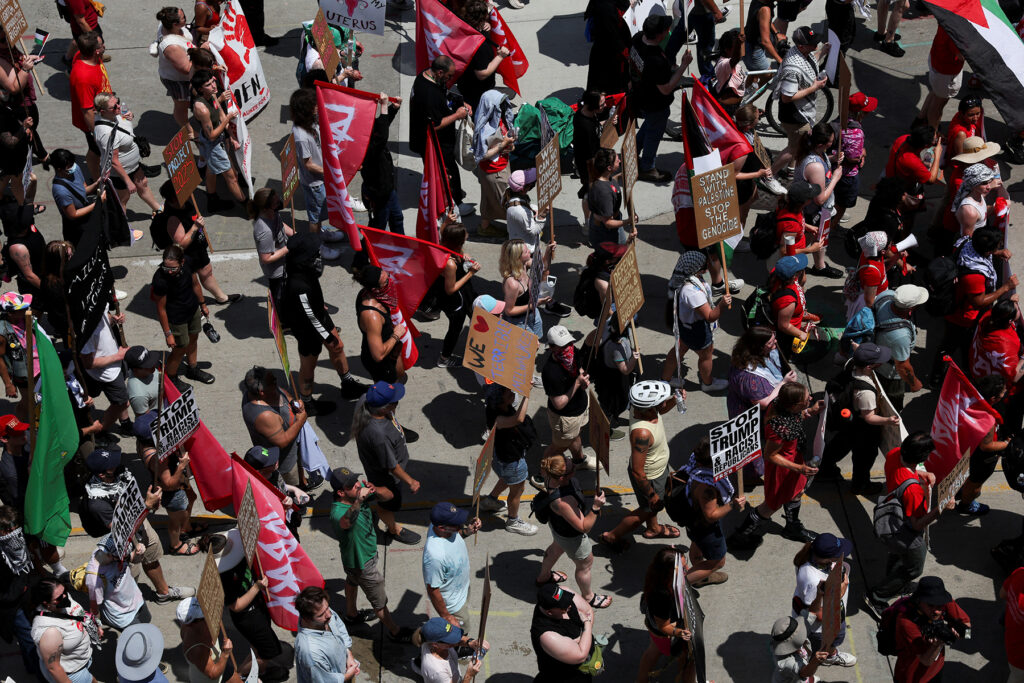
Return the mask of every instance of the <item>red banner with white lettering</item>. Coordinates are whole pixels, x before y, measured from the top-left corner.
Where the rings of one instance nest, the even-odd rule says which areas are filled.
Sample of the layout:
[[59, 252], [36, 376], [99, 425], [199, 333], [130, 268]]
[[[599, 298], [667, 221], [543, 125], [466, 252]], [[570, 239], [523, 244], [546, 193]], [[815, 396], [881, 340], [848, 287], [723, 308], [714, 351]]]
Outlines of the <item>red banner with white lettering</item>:
[[[329, 117], [327, 121], [331, 129], [332, 137], [339, 150], [342, 171], [346, 182], [350, 182], [362, 164], [373, 128], [379, 95], [324, 82], [317, 82], [318, 100], [322, 98], [323, 106]], [[322, 126], [325, 119], [321, 117], [320, 121]]]
[[412, 367], [418, 357], [414, 337], [419, 335], [411, 320], [427, 292], [440, 275], [450, 255], [458, 254], [431, 242], [391, 232], [360, 226], [360, 231], [365, 238], [371, 261], [386, 271], [395, 282], [398, 292], [399, 310], [392, 314], [392, 322], [396, 325], [405, 324], [407, 328], [406, 336], [402, 338], [404, 362], [406, 368]]
[[950, 361], [940, 394], [931, 433], [936, 448], [924, 465], [940, 481], [949, 473], [969, 448], [973, 452], [997, 422], [1002, 423], [1001, 417], [982, 397], [957, 365]]
[[695, 79], [693, 89], [689, 100], [697, 120], [713, 147], [719, 151], [723, 165], [731, 163], [740, 157], [753, 152], [753, 146], [736, 127], [732, 119], [724, 110], [718, 102], [699, 81]]
[[298, 627], [298, 613], [294, 605], [296, 596], [305, 588], [311, 586], [323, 587], [325, 582], [320, 572], [286, 525], [285, 511], [282, 502], [283, 495], [236, 455], [232, 453], [232, 490], [234, 508], [238, 510], [246, 491], [247, 484], [251, 484], [259, 523], [257, 550], [260, 568], [269, 581], [265, 598], [273, 622], [279, 627], [294, 632]]
[[435, 244], [439, 243], [439, 233], [438, 222], [446, 211], [449, 205], [450, 190], [444, 162], [438, 150], [438, 142], [432, 126], [427, 125], [428, 138], [424, 158], [424, 171], [420, 185], [416, 225], [416, 237]]
[[[344, 172], [343, 147], [347, 142], [349, 127], [343, 123], [341, 117], [328, 107], [325, 97], [326, 89], [318, 87], [317, 91], [319, 126], [325, 185], [328, 208], [328, 222], [334, 227], [345, 232], [353, 248], [358, 251], [362, 249], [354, 213], [352, 199], [348, 191]], [[368, 126], [372, 127], [373, 119], [372, 114]], [[361, 153], [365, 154], [365, 145]]]
[[476, 51], [486, 38], [480, 33], [473, 29], [438, 0], [419, 0], [416, 4], [416, 28], [415, 43], [416, 65], [417, 73], [426, 70], [437, 56], [443, 54], [451, 57], [455, 64], [455, 71], [453, 81], [461, 76]]
[[529, 67], [529, 63], [512, 31], [499, 12], [496, 7], [492, 6], [490, 11], [489, 20], [491, 26], [490, 37], [498, 47], [504, 47], [510, 51], [509, 57], [501, 61], [496, 72], [501, 76], [505, 85], [521, 95], [518, 79], [524, 75]]
[[[230, 456], [208, 429], [201, 419], [198, 428], [182, 445], [181, 449], [189, 454], [191, 469], [205, 507], [211, 511], [230, 505], [232, 498], [230, 482], [226, 475], [232, 468]], [[171, 404], [180, 396], [180, 392], [165, 374], [164, 381], [164, 398], [167, 405]]]

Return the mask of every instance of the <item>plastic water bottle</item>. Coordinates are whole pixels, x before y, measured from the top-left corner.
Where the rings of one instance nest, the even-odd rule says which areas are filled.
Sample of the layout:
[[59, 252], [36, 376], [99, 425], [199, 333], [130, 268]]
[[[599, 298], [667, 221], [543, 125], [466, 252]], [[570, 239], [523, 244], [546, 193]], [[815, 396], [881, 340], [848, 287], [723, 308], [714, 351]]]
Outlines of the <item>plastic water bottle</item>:
[[206, 316], [202, 316], [202, 329], [208, 338], [212, 343], [216, 343], [220, 341], [220, 336], [210, 321]]
[[687, 408], [685, 403], [685, 399], [680, 388], [674, 388], [673, 394], [676, 400], [676, 408], [679, 414], [683, 414], [686, 412]]

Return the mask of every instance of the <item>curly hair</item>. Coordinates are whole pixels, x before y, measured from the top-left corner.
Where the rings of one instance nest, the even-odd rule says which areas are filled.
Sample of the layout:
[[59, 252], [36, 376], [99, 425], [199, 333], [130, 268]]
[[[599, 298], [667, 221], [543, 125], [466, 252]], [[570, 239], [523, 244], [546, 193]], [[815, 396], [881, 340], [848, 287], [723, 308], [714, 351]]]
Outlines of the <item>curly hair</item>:
[[753, 365], [764, 366], [769, 353], [766, 346], [771, 338], [775, 333], [771, 327], [758, 325], [750, 327], [737, 340], [733, 348], [731, 356], [731, 365], [738, 370], [745, 370]]

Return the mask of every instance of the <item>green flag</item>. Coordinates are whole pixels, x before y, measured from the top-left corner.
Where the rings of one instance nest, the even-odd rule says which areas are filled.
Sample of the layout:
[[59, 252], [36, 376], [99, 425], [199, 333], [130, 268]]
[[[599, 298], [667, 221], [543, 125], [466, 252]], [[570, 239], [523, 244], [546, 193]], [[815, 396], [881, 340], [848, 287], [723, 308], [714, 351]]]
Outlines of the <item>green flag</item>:
[[27, 532], [55, 546], [64, 546], [70, 532], [70, 503], [64, 479], [64, 469], [79, 446], [79, 435], [61, 365], [52, 343], [34, 321], [35, 342], [38, 353], [41, 381], [41, 397], [39, 423], [33, 453], [25, 504], [25, 527]]

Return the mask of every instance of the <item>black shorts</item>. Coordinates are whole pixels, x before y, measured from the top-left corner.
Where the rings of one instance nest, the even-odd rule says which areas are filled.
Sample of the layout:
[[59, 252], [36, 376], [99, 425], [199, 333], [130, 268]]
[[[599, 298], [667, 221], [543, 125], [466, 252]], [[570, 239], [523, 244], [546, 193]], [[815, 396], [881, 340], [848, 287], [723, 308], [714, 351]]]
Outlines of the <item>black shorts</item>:
[[281, 643], [273, 629], [268, 609], [262, 597], [258, 597], [249, 608], [240, 612], [231, 612], [231, 618], [234, 625], [249, 643], [260, 659], [266, 660], [275, 658], [282, 653]]
[[979, 485], [984, 483], [994, 472], [1000, 456], [1000, 452], [992, 453], [986, 453], [983, 451], [978, 450], [971, 454], [969, 465], [969, 472], [968, 481]]
[[387, 502], [376, 498], [376, 504], [381, 509], [392, 512], [396, 512], [400, 510], [402, 505], [403, 499], [401, 483], [397, 478], [391, 477], [390, 480], [370, 481], [374, 486], [385, 487], [393, 494], [393, 498]]
[[837, 183], [834, 190], [835, 206], [843, 208], [851, 208], [855, 206], [857, 202], [859, 191], [859, 185], [860, 173], [858, 175], [851, 177], [844, 174]]
[[[325, 344], [325, 340], [307, 319], [302, 319], [292, 326], [292, 332], [297, 341], [298, 350], [299, 356], [319, 356], [322, 349]], [[334, 325], [330, 318], [326, 317], [322, 322], [325, 328], [330, 331], [334, 331]]]
[[104, 382], [100, 380], [94, 380], [97, 386], [112, 405], [119, 404], [126, 404], [130, 401], [126, 385], [124, 372], [120, 372], [115, 380], [108, 382]]
[[94, 133], [90, 131], [91, 132], [84, 132], [87, 144], [88, 152], [92, 153], [98, 156], [102, 154], [95, 140]]

